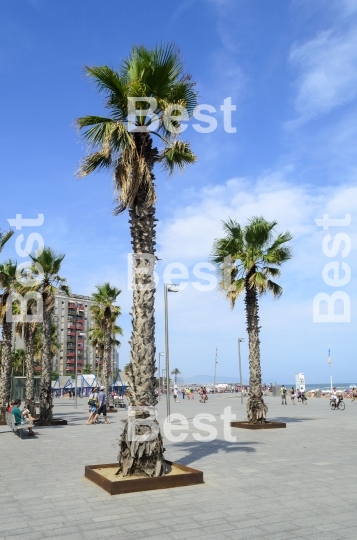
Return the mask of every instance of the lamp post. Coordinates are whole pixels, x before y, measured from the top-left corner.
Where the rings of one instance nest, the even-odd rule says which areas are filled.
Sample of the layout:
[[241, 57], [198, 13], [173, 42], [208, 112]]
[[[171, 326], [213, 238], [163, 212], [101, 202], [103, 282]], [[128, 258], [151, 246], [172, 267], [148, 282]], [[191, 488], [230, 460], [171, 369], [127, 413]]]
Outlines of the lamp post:
[[84, 332], [79, 332], [77, 328], [75, 330], [75, 393], [74, 408], [77, 409], [77, 371], [78, 353], [78, 334], [80, 335], [84, 335]]
[[241, 358], [240, 343], [243, 342], [244, 342], [244, 338], [238, 338], [238, 348], [239, 366], [240, 379], [241, 397], [241, 404], [243, 404], [243, 392], [242, 377]]
[[179, 290], [178, 285], [172, 284], [164, 284], [164, 297], [165, 319], [165, 348], [166, 370], [166, 388], [167, 410], [167, 422], [170, 422], [170, 398], [169, 393], [170, 389], [169, 384], [169, 344], [168, 321], [168, 292], [178, 292]]
[[332, 359], [330, 355], [330, 347], [328, 350], [328, 361], [330, 368], [330, 380], [331, 394], [332, 392], [332, 387], [333, 389], [332, 384], [333, 384], [332, 381]]
[[214, 368], [214, 381], [213, 392], [215, 395], [216, 391], [216, 366], [218, 362], [217, 358], [218, 356], [218, 348], [216, 347], [215, 361]]
[[161, 356], [164, 356], [164, 353], [160, 353], [159, 351], [158, 360], [158, 368], [159, 382], [158, 397], [158, 401], [160, 401], [161, 383], [160, 374], [160, 360]]

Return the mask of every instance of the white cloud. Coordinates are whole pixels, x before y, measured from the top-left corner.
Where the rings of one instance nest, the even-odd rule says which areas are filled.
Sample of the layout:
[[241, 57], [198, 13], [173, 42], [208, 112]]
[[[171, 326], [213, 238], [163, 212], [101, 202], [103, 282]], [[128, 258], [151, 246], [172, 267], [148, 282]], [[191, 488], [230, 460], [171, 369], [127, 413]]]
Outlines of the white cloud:
[[300, 74], [295, 84], [297, 91], [295, 102], [295, 108], [299, 115], [299, 120], [289, 123], [293, 125], [300, 124], [318, 115], [327, 114], [333, 109], [353, 101], [357, 95], [357, 35], [356, 28], [354, 27], [345, 33], [333, 29], [321, 32], [313, 39], [302, 44], [294, 43], [289, 58], [290, 62], [300, 70]]
[[340, 9], [342, 9], [343, 14], [346, 16], [350, 16], [354, 13], [357, 12], [357, 0], [336, 0], [336, 3]]
[[[278, 225], [277, 230], [290, 230], [294, 237], [292, 243], [294, 258], [283, 267], [280, 282], [285, 290], [282, 297], [277, 303], [268, 295], [260, 300], [260, 321], [262, 325], [262, 361], [264, 377], [277, 372], [287, 380], [295, 371], [303, 370], [318, 382], [320, 366], [318, 359], [326, 343], [333, 340], [341, 356], [348, 358], [351, 345], [351, 325], [334, 326], [332, 335], [330, 326], [312, 324], [312, 304], [314, 296], [321, 292], [334, 292], [322, 280], [323, 265], [331, 261], [322, 252], [322, 239], [328, 233], [315, 225], [314, 219], [320, 218], [325, 214], [338, 218], [347, 213], [352, 213], [352, 223], [345, 230], [351, 238], [353, 248], [357, 242], [357, 188], [351, 180], [350, 185], [312, 187], [308, 184], [297, 186], [292, 184], [291, 179], [295, 172], [293, 167], [288, 166], [279, 170], [266, 172], [257, 179], [234, 178], [221, 185], [211, 186], [188, 193], [192, 201], [188, 204], [176, 204], [172, 217], [160, 222], [157, 235], [158, 245], [158, 256], [163, 259], [157, 270], [160, 275], [164, 266], [173, 261], [184, 263], [190, 270], [196, 262], [207, 261], [213, 239], [222, 235], [221, 221], [229, 216], [244, 224], [253, 215], [262, 215], [268, 219], [277, 219]], [[207, 361], [213, 363], [215, 347], [219, 348], [221, 373], [236, 373], [236, 338], [238, 334], [245, 335], [245, 314], [243, 300], [239, 300], [233, 312], [229, 308], [228, 302], [219, 295], [216, 289], [209, 292], [198, 292], [190, 283], [185, 290], [170, 296], [170, 354], [172, 365], [177, 364], [186, 376], [194, 374], [207, 372]], [[157, 297], [157, 336], [163, 336], [162, 278]], [[298, 333], [305, 336], [299, 350], [290, 348]], [[346, 290], [351, 298], [355, 296], [356, 283], [352, 279]], [[353, 269], [352, 252], [345, 260]], [[348, 360], [341, 360], [343, 368], [348, 371]], [[329, 231], [333, 236], [338, 230], [334, 228]]]
[[308, 185], [296, 186], [289, 182], [295, 170], [290, 166], [280, 170], [267, 172], [257, 179], [238, 178], [232, 179], [221, 185], [206, 187], [196, 192], [190, 191], [191, 203], [177, 208], [172, 217], [160, 222], [158, 228], [158, 254], [166, 262], [176, 261], [192, 263], [196, 261], [207, 260], [214, 238], [220, 236], [222, 230], [221, 221], [230, 217], [236, 219], [243, 225], [252, 215], [263, 215], [266, 219], [278, 221], [280, 230], [289, 229], [297, 240], [303, 238], [316, 229], [314, 219], [329, 209], [332, 216], [357, 210], [357, 187], [327, 187], [313, 188]]

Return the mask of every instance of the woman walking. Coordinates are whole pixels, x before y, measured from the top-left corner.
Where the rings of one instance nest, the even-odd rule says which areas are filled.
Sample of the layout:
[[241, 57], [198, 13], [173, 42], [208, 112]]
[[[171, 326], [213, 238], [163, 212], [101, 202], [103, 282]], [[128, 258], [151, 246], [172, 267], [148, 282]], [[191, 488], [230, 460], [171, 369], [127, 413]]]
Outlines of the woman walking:
[[98, 404], [99, 406], [98, 397], [98, 392], [97, 388], [93, 388], [92, 392], [89, 396], [88, 402], [89, 408], [89, 416], [87, 422], [87, 424], [91, 424], [96, 423], [94, 420], [98, 410]]
[[290, 392], [291, 396], [291, 400], [293, 405], [295, 405], [295, 400], [296, 394], [295, 396], [295, 391], [294, 387], [292, 387]]

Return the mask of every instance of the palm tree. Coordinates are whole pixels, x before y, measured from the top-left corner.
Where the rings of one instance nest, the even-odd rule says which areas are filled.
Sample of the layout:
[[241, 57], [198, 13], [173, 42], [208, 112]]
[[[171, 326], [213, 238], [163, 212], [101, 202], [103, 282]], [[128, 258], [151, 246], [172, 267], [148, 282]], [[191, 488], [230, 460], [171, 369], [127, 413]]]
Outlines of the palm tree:
[[[32, 415], [36, 414], [35, 401], [34, 369], [35, 364], [34, 363], [35, 359], [34, 352], [34, 339], [38, 323], [34, 322], [19, 322], [16, 326], [16, 333], [22, 337], [24, 341], [25, 349], [26, 379], [26, 389], [25, 393], [26, 397], [27, 407]], [[32, 315], [37, 302], [33, 299], [29, 299], [27, 303], [27, 315]]]
[[62, 262], [65, 256], [64, 254], [58, 254], [49, 247], [45, 247], [37, 256], [31, 254], [30, 256], [34, 264], [33, 272], [35, 275], [39, 273], [38, 266], [42, 267], [43, 272], [39, 286], [39, 291], [42, 296], [43, 306], [43, 320], [41, 332], [41, 368], [40, 393], [39, 397], [40, 405], [40, 422], [52, 422], [52, 413], [51, 378], [53, 352], [52, 347], [53, 342], [52, 337], [53, 333], [52, 324], [56, 292], [61, 291], [68, 294], [69, 292], [65, 279], [59, 276]]
[[176, 385], [177, 375], [181, 374], [181, 373], [178, 368], [175, 368], [171, 373], [173, 376], [174, 374], [174, 381]]
[[12, 292], [16, 289], [17, 283], [16, 276], [17, 262], [12, 260], [8, 260], [0, 265], [0, 286], [1, 290], [0, 305], [0, 320], [2, 328], [2, 347], [1, 362], [0, 385], [0, 419], [4, 419], [6, 408], [10, 400], [11, 376], [11, 353], [12, 347], [13, 325], [12, 321], [7, 321], [7, 302]]
[[84, 365], [82, 372], [83, 375], [90, 374], [92, 374], [92, 366], [89, 364], [85, 364], [87, 365]]
[[16, 376], [20, 376], [23, 374], [24, 368], [24, 362], [26, 354], [24, 349], [16, 349], [11, 351], [11, 364], [12, 374]]
[[[102, 375], [102, 371], [104, 352], [104, 331], [101, 325], [101, 319], [97, 320], [93, 317], [93, 326], [87, 330], [88, 339], [92, 346], [96, 347], [96, 352], [98, 356], [97, 371], [96, 375], [99, 379]], [[122, 328], [116, 325], [113, 319], [113, 335], [111, 341], [111, 347], [120, 346], [120, 342], [115, 337], [117, 334], [122, 335]], [[92, 373], [92, 367], [91, 370], [89, 373]]]
[[117, 319], [121, 314], [120, 306], [115, 306], [114, 303], [121, 292], [118, 288], [112, 286], [107, 282], [102, 285], [96, 285], [97, 291], [91, 296], [96, 303], [90, 307], [91, 314], [96, 322], [97, 326], [98, 337], [102, 336], [102, 348], [103, 354], [102, 367], [101, 382], [105, 389], [105, 393], [107, 396], [108, 388], [108, 365], [110, 362], [113, 342], [117, 341], [113, 338], [114, 332], [117, 334], [122, 334], [122, 329], [114, 324]]
[[[196, 160], [188, 143], [179, 140], [178, 135], [181, 125], [177, 110], [171, 114], [176, 116], [169, 130], [166, 120], [174, 106], [186, 108], [189, 117], [197, 104], [197, 94], [189, 75], [184, 74], [184, 65], [178, 50], [172, 45], [150, 49], [134, 46], [130, 55], [122, 64], [119, 70], [115, 71], [107, 66], [86, 68], [87, 73], [107, 99], [105, 105], [109, 113], [109, 117], [89, 116], [78, 118], [77, 123], [79, 129], [85, 129], [84, 138], [89, 142], [91, 153], [83, 159], [78, 175], [85, 176], [96, 170], [108, 169], [113, 172], [118, 201], [116, 215], [128, 208], [133, 250], [133, 297], [131, 351], [128, 375], [130, 387], [129, 404], [139, 406], [156, 406], [157, 400], [155, 393], [155, 330], [154, 307], [155, 286], [153, 277], [155, 260], [155, 203], [156, 199], [153, 169], [159, 162], [170, 175]], [[136, 442], [135, 447], [128, 439], [128, 422], [125, 423], [120, 445], [119, 468], [124, 476], [138, 473], [150, 476], [158, 476], [165, 473], [164, 449], [158, 423], [156, 425], [158, 436], [153, 440]], [[141, 95], [156, 101], [156, 107], [152, 101], [155, 117], [147, 115], [149, 103], [141, 101]], [[136, 113], [128, 115], [128, 98], [134, 98]], [[140, 426], [140, 434], [151, 434], [151, 426]], [[157, 136], [162, 147], [160, 151], [153, 145], [153, 136]], [[139, 419], [144, 413], [138, 409], [136, 413]]]
[[282, 293], [282, 287], [270, 279], [281, 276], [280, 266], [292, 257], [291, 248], [285, 244], [293, 238], [289, 232], [275, 234], [276, 221], [268, 222], [262, 217], [253, 217], [244, 228], [231, 218], [222, 223], [226, 235], [222, 238], [214, 241], [211, 259], [217, 266], [221, 280], [220, 287], [228, 298], [233, 309], [237, 298], [244, 292], [248, 338], [249, 344], [250, 397], [247, 404], [248, 419], [250, 423], [265, 423], [267, 408], [262, 398], [261, 383], [260, 346], [259, 333], [258, 296], [263, 295], [268, 291], [272, 293], [274, 298], [279, 298]]

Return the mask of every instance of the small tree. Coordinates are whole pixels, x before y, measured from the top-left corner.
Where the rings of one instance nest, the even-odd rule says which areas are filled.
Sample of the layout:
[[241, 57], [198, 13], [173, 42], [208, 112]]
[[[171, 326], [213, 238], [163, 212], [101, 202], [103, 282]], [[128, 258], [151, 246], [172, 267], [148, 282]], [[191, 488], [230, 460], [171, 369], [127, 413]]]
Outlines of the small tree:
[[175, 368], [171, 373], [173, 376], [174, 374], [174, 381], [176, 385], [177, 379], [177, 375], [180, 375], [181, 373], [178, 368]]
[[83, 375], [88, 374], [92, 374], [92, 372], [93, 370], [91, 365], [90, 364], [86, 364], [83, 368], [83, 372], [82, 370]]

